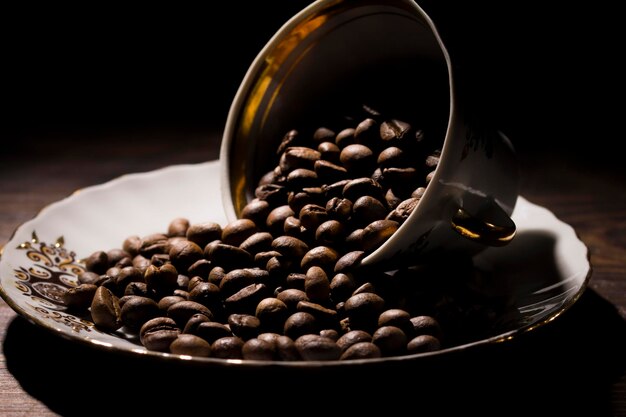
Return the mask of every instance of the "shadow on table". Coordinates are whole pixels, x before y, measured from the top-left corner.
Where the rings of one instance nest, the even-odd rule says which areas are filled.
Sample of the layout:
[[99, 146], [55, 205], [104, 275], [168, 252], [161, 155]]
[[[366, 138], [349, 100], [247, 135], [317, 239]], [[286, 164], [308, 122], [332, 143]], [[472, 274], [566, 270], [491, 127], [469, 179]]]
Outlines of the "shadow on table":
[[11, 322], [6, 334], [4, 349], [8, 368], [27, 392], [61, 415], [97, 415], [140, 412], [144, 416], [165, 414], [170, 410], [180, 414], [194, 410], [209, 414], [215, 408], [227, 413], [257, 412], [287, 414], [321, 412], [332, 415], [338, 412], [379, 411], [394, 414], [400, 410], [415, 410], [415, 415], [438, 409], [437, 413], [456, 412], [506, 415], [523, 413], [540, 414], [593, 411], [594, 416], [612, 415], [613, 386], [626, 371], [626, 323], [610, 304], [589, 288], [576, 304], [555, 321], [510, 341], [410, 363], [405, 361], [337, 370], [285, 369], [274, 366], [253, 370], [236, 367], [207, 367], [108, 352], [61, 338], [18, 317]]

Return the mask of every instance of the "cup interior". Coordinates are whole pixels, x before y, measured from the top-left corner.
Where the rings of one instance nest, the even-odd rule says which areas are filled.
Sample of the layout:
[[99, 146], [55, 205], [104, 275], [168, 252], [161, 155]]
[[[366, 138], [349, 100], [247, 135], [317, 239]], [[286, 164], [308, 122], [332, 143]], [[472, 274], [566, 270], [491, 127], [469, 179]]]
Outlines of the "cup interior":
[[407, 121], [443, 143], [449, 121], [451, 104], [451, 88], [446, 54], [421, 9], [413, 1], [318, 1], [294, 17], [279, 30], [254, 61], [241, 85], [231, 109], [225, 130], [221, 156], [227, 217], [234, 219], [253, 196], [254, 190], [261, 176], [275, 167], [278, 160], [276, 150], [283, 136], [293, 128], [306, 135], [322, 126], [334, 129], [354, 127], [367, 116], [364, 105], [386, 116]]

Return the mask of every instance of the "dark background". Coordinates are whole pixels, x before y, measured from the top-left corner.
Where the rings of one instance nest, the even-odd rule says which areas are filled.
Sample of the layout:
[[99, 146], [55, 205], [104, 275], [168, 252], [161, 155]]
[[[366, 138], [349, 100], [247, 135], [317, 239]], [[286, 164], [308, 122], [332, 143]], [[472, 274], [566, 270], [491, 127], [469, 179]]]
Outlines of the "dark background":
[[[277, 2], [219, 2], [220, 7], [182, 4], [138, 7], [86, 6], [61, 9], [59, 5], [5, 11], [2, 32], [2, 127], [0, 133], [5, 153], [29, 140], [45, 137], [41, 132], [87, 131], [166, 126], [221, 129], [238, 86], [251, 62], [277, 29], [310, 1], [294, 0]], [[459, 68], [457, 74], [464, 87], [471, 90], [486, 120], [503, 130], [524, 155], [554, 151], [568, 155], [572, 164], [620, 167], [618, 147], [624, 138], [618, 123], [623, 110], [614, 104], [623, 92], [623, 64], [618, 63], [624, 31], [617, 23], [618, 12], [605, 1], [597, 1], [583, 9], [549, 2], [453, 2], [424, 0], [419, 3], [434, 20]]]

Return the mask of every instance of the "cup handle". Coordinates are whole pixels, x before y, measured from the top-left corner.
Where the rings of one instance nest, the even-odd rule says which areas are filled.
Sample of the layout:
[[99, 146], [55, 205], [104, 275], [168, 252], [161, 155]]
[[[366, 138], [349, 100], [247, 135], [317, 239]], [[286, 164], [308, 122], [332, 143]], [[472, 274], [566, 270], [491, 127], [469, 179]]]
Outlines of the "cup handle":
[[506, 212], [493, 200], [489, 200], [486, 204], [482, 205], [479, 209], [471, 213], [463, 207], [459, 207], [452, 217], [451, 221], [451, 225], [453, 229], [467, 239], [478, 242], [485, 245], [498, 247], [507, 245], [514, 237], [516, 233], [516, 225]]

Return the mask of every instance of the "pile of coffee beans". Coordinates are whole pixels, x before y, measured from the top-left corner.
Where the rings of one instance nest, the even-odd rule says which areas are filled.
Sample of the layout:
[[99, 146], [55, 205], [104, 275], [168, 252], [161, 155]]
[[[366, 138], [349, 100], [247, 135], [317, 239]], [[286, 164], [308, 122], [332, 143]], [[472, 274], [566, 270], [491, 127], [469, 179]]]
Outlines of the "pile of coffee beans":
[[69, 310], [89, 314], [98, 329], [114, 332], [120, 329], [137, 335], [140, 342], [149, 350], [204, 357], [282, 361], [313, 360], [317, 361], [374, 358], [434, 351], [446, 346], [445, 309], [447, 294], [432, 291], [430, 284], [440, 279], [438, 275], [459, 271], [449, 266], [405, 268], [388, 271], [359, 267], [361, 259], [391, 236], [416, 207], [439, 162], [439, 152], [419, 129], [397, 119], [383, 119], [374, 115], [340, 131], [322, 127], [306, 134], [293, 130], [286, 133], [276, 152], [276, 166], [259, 180], [254, 199], [247, 204], [238, 219], [224, 226], [211, 221], [191, 224], [186, 218], [173, 219], [164, 231], [145, 236], [129, 236], [118, 249], [95, 252], [85, 260], [86, 272], [79, 276], [79, 285], [66, 291], [64, 300]]

